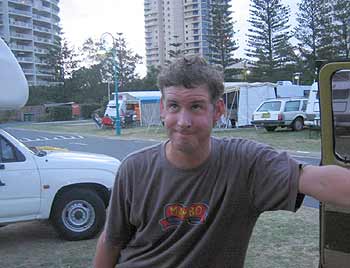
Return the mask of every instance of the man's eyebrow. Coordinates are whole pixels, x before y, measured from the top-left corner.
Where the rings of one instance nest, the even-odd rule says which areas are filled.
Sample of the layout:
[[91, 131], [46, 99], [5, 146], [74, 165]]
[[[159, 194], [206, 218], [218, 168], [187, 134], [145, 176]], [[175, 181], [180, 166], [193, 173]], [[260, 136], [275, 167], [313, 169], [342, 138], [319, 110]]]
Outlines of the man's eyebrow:
[[206, 103], [206, 100], [194, 100], [189, 102], [192, 104], [202, 104]]

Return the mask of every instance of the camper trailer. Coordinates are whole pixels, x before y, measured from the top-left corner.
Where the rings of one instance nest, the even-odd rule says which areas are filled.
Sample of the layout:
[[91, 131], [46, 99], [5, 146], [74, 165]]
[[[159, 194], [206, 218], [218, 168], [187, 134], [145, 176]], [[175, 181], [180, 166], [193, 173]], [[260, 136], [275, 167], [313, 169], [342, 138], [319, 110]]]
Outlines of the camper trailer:
[[304, 123], [306, 126], [313, 127], [319, 127], [320, 125], [320, 115], [319, 100], [319, 96], [318, 83], [314, 82], [311, 87], [309, 94], [307, 106], [306, 111], [306, 116], [307, 118]]
[[[160, 91], [131, 91], [129, 92], [122, 92], [118, 94], [119, 115], [121, 120], [122, 125], [130, 120], [137, 123], [137, 125], [145, 126], [154, 125], [160, 125], [159, 109], [160, 97], [161, 96]], [[108, 102], [104, 115], [106, 117], [116, 118], [116, 103], [114, 98]]]

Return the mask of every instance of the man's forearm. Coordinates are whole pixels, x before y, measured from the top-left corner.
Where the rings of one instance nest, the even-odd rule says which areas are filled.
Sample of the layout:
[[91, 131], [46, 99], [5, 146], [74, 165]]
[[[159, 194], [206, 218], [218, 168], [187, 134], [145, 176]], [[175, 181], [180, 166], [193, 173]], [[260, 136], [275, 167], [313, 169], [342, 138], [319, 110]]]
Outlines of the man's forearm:
[[105, 236], [105, 231], [103, 231], [97, 243], [96, 252], [94, 260], [94, 268], [114, 268], [116, 264], [119, 257], [120, 249], [119, 247], [114, 246], [110, 246], [110, 245], [106, 243]]
[[311, 196], [321, 201], [344, 207], [350, 207], [350, 171], [346, 169], [336, 166], [325, 166], [319, 167], [311, 166], [307, 166], [303, 171], [300, 180], [299, 190], [303, 193]]

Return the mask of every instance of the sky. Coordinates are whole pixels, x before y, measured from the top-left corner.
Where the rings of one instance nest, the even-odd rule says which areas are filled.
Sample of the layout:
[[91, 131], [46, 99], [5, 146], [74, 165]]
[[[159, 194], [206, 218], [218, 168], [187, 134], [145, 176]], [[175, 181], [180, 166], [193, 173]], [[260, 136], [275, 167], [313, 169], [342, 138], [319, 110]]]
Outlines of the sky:
[[[144, 17], [144, 0], [60, 0], [59, 6], [60, 10], [61, 24], [64, 36], [72, 46], [76, 48], [80, 47], [85, 40], [90, 37], [97, 39], [105, 32], [115, 33], [119, 32], [123, 33], [129, 47], [136, 53], [142, 56], [145, 63]], [[235, 29], [240, 29], [235, 36], [240, 47], [235, 53], [235, 57], [244, 57], [244, 49], [246, 41], [246, 36], [249, 25], [247, 21], [249, 17], [249, 0], [232, 0], [233, 16], [235, 22], [236, 20]], [[297, 3], [301, 0], [282, 0], [282, 3], [291, 6], [291, 23], [295, 24], [295, 13], [297, 9]], [[146, 68], [144, 64], [137, 67], [137, 71], [141, 76], [145, 76]]]

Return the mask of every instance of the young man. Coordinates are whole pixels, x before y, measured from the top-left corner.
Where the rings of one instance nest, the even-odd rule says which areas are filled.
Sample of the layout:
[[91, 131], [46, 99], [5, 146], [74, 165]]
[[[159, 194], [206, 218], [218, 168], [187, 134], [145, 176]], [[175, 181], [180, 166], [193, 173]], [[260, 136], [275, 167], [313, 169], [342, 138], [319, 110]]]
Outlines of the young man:
[[224, 89], [222, 74], [199, 57], [185, 57], [179, 59], [162, 72], [158, 82], [162, 93], [161, 112], [169, 138], [166, 142], [129, 155], [122, 163], [118, 172], [110, 204], [109, 213], [105, 229], [98, 242], [95, 260], [95, 268], [115, 267], [116, 263], [118, 268], [135, 267], [189, 267], [193, 268], [216, 267], [243, 267], [249, 240], [256, 221], [262, 212], [274, 210], [284, 210], [295, 211], [299, 208], [305, 193], [320, 200], [350, 207], [350, 174], [348, 170], [333, 166], [323, 167], [303, 166], [284, 153], [279, 153], [267, 146], [243, 139], [219, 139], [211, 137], [211, 130], [224, 111], [224, 104], [221, 98]]

